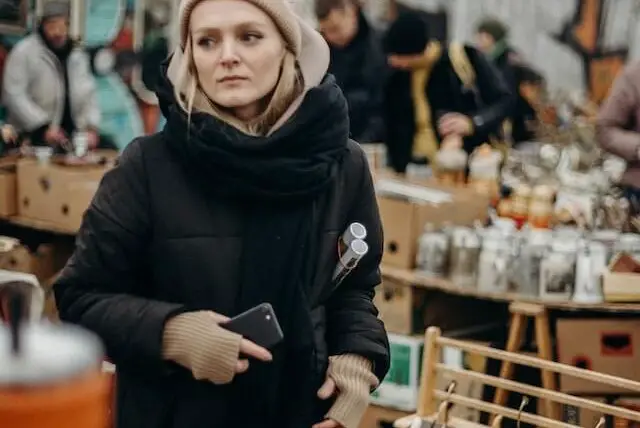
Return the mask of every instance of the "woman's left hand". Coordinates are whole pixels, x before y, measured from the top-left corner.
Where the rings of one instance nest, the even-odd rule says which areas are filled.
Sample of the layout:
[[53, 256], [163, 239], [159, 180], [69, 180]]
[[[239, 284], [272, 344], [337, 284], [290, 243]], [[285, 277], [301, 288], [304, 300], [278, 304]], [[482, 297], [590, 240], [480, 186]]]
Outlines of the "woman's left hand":
[[351, 354], [329, 356], [329, 363], [324, 384], [320, 388], [317, 393], [318, 397], [323, 400], [335, 396], [332, 406], [325, 416], [325, 420], [316, 424], [311, 428], [358, 428], [369, 404], [371, 388], [378, 385], [378, 380], [372, 372], [372, 363], [363, 357]]
[[[318, 391], [318, 397], [323, 400], [325, 400], [333, 396], [337, 391], [337, 387], [335, 381], [331, 377], [327, 376], [327, 378], [324, 383]], [[332, 419], [327, 419], [323, 421], [312, 426], [312, 428], [344, 428], [341, 424], [336, 421]]]

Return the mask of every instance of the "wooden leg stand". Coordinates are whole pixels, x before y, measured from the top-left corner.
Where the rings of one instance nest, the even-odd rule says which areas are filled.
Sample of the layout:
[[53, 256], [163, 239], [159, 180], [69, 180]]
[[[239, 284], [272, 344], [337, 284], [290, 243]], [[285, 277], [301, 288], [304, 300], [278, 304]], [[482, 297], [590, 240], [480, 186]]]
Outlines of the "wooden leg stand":
[[[538, 357], [549, 361], [553, 360], [552, 342], [550, 330], [548, 313], [546, 309], [543, 305], [523, 302], [512, 302], [509, 308], [511, 315], [511, 322], [506, 347], [506, 351], [511, 352], [519, 352], [521, 346], [525, 336], [528, 317], [534, 319], [535, 337], [538, 350]], [[554, 373], [546, 371], [542, 371], [542, 386], [546, 389], [552, 391], [557, 391], [557, 387]], [[557, 420], [560, 416], [557, 404], [549, 400], [545, 400], [545, 416]], [[513, 364], [508, 361], [504, 361], [501, 368], [500, 377], [504, 379], [511, 379], [513, 376]], [[494, 403], [503, 406], [506, 404], [509, 391], [498, 388], [495, 394]]]

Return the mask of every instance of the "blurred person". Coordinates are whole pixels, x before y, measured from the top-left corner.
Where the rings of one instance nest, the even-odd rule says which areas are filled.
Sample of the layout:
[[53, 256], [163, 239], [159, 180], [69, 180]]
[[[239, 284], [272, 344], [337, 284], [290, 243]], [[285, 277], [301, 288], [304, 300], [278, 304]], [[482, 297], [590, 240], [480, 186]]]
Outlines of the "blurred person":
[[386, 71], [386, 60], [383, 53], [380, 37], [365, 17], [357, 0], [315, 0], [315, 10], [319, 23], [319, 28], [330, 48], [331, 56], [329, 70], [335, 77], [348, 102], [351, 136], [360, 143], [382, 142], [384, 130], [381, 114], [383, 82]]
[[[462, 148], [468, 153], [489, 140], [492, 135], [498, 132], [513, 103], [511, 94], [501, 75], [477, 49], [464, 45], [464, 51], [472, 70], [467, 70], [465, 64], [453, 64], [449, 48], [430, 36], [427, 23], [419, 13], [405, 12], [390, 26], [383, 44], [393, 71], [386, 84], [384, 105], [387, 134], [388, 153], [391, 165], [396, 172], [404, 173], [408, 164], [413, 160], [424, 161], [433, 156], [439, 147]], [[460, 69], [474, 76], [475, 84], [470, 87], [463, 82], [459, 74]]]
[[[109, 358], [117, 367], [117, 428], [189, 428], [201, 426], [287, 428], [357, 428], [367, 407], [371, 389], [383, 379], [389, 366], [389, 343], [373, 302], [374, 289], [381, 281], [382, 230], [367, 158], [358, 144], [350, 140], [347, 103], [328, 68], [329, 50], [321, 35], [294, 14], [286, 0], [183, 0], [179, 5], [180, 44], [164, 64], [156, 94], [167, 123], [161, 133], [136, 139], [125, 148], [117, 167], [106, 174], [84, 218], [74, 253], [54, 288], [61, 319], [91, 329], [103, 339]], [[284, 334], [284, 342], [269, 351], [218, 324], [266, 301], [272, 304]], [[338, 288], [330, 280], [338, 260], [337, 239], [353, 220], [366, 226], [370, 251]]]
[[[20, 134], [29, 133], [32, 144], [46, 144], [59, 147], [68, 143], [77, 130], [87, 131], [89, 147], [94, 149], [102, 142], [98, 130], [101, 116], [97, 99], [94, 78], [91, 73], [88, 57], [84, 51], [75, 45], [69, 36], [69, 6], [67, 2], [52, 0], [44, 4], [37, 31], [27, 36], [15, 45], [8, 55], [4, 71], [2, 100], [7, 110], [9, 123], [13, 125]], [[108, 148], [113, 145], [105, 138], [104, 146]]]
[[0, 157], [5, 151], [5, 150], [11, 146], [14, 146], [17, 142], [18, 137], [17, 134], [12, 126], [7, 124], [0, 124]]
[[635, 205], [640, 201], [640, 63], [633, 63], [626, 66], [621, 73], [615, 80], [609, 95], [602, 105], [596, 120], [596, 136], [599, 144], [603, 150], [624, 159], [627, 163], [627, 168], [620, 182], [626, 187], [627, 195]]
[[510, 124], [510, 136], [514, 143], [529, 141], [535, 137], [535, 130], [529, 125], [536, 120], [536, 113], [532, 104], [521, 94], [523, 85], [544, 85], [544, 78], [533, 67], [526, 63], [519, 53], [508, 42], [509, 29], [500, 21], [493, 18], [487, 18], [480, 22], [476, 29], [476, 45], [496, 67], [502, 74], [509, 88], [515, 97], [515, 104], [509, 116]]
[[169, 53], [169, 41], [167, 31], [168, 22], [170, 18], [170, 8], [168, 4], [161, 3], [145, 13], [145, 35], [142, 50], [140, 53], [141, 61], [141, 79], [147, 89], [153, 90], [159, 78], [159, 72], [161, 63], [165, 60]]

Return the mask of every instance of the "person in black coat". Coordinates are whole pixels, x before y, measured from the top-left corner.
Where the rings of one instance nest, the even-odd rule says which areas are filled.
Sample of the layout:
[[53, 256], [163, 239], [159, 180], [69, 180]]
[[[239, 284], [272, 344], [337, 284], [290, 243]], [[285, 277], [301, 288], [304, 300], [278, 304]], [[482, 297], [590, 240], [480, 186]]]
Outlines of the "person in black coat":
[[456, 65], [451, 61], [450, 48], [431, 38], [427, 23], [419, 12], [405, 12], [391, 25], [384, 39], [384, 48], [393, 71], [385, 84], [384, 113], [387, 135], [386, 141], [390, 166], [397, 172], [403, 173], [411, 161], [432, 159], [439, 146], [462, 147], [469, 153], [498, 133], [513, 103], [513, 97], [499, 72], [475, 48], [464, 45], [464, 51], [472, 70], [462, 70], [473, 76], [473, 84], [469, 85], [462, 79]]
[[387, 71], [386, 59], [382, 50], [382, 42], [379, 35], [366, 18], [356, 0], [315, 0], [315, 10], [319, 23], [319, 29], [329, 44], [331, 56], [329, 72], [334, 75], [348, 102], [351, 133], [352, 138], [361, 143], [382, 142], [384, 137], [384, 124], [382, 118], [382, 96], [384, 77]]
[[[180, 5], [180, 45], [163, 65], [157, 96], [168, 123], [160, 133], [134, 140], [123, 153], [116, 168], [106, 174], [86, 214], [77, 239], [77, 248], [54, 287], [61, 320], [87, 327], [101, 337], [117, 370], [117, 428], [263, 427], [268, 428], [357, 428], [368, 404], [370, 392], [383, 379], [389, 367], [389, 343], [372, 300], [380, 275], [383, 235], [370, 172], [362, 148], [349, 139], [347, 103], [333, 77], [327, 74], [329, 50], [321, 36], [293, 14], [286, 0], [183, 0]], [[267, 350], [221, 326], [227, 319], [266, 302], [272, 305], [285, 337], [283, 342]], [[338, 261], [338, 239], [351, 222], [361, 222], [368, 231], [369, 252], [340, 285], [333, 284], [332, 275]]]
[[527, 63], [522, 57], [508, 42], [508, 29], [501, 21], [491, 18], [487, 18], [479, 23], [476, 30], [476, 45], [496, 67], [502, 74], [509, 88], [515, 96], [515, 104], [509, 116], [511, 123], [511, 137], [515, 143], [529, 141], [535, 137], [535, 131], [531, 124], [537, 120], [537, 114], [533, 107], [521, 93], [520, 89], [522, 85], [544, 86], [544, 77]]

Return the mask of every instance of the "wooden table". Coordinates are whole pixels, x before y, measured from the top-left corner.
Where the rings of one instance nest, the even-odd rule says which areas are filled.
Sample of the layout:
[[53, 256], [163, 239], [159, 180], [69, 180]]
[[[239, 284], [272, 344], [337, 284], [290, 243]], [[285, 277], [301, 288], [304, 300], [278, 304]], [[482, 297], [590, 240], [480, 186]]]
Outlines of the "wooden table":
[[419, 272], [387, 266], [381, 266], [383, 276], [405, 284], [417, 287], [441, 291], [447, 293], [480, 299], [507, 303], [518, 302], [523, 302], [541, 305], [548, 309], [564, 311], [586, 311], [620, 313], [640, 313], [640, 303], [601, 303], [593, 304], [568, 301], [552, 301], [510, 292], [500, 293], [481, 291], [473, 287], [461, 287], [447, 279], [428, 276]]
[[[529, 318], [534, 320], [534, 330], [539, 358], [553, 361], [553, 344], [549, 319], [549, 310], [570, 312], [587, 311], [613, 314], [618, 313], [640, 313], [640, 303], [606, 303], [588, 304], [569, 301], [552, 301], [514, 293], [502, 293], [481, 291], [474, 287], [462, 287], [457, 285], [445, 278], [430, 277], [419, 272], [386, 266], [382, 266], [382, 276], [407, 285], [421, 288], [425, 288], [462, 296], [507, 303], [511, 314], [508, 337], [505, 350], [511, 352], [518, 352], [523, 344], [526, 334], [527, 322]], [[553, 391], [558, 391], [556, 379], [553, 373], [542, 371], [542, 378], [543, 388]], [[551, 418], [559, 418], [559, 409], [556, 404], [548, 400], [545, 403], [545, 414]], [[513, 364], [505, 361], [501, 367], [500, 378], [509, 379], [513, 376]], [[494, 398], [494, 404], [505, 405], [508, 397], [508, 391], [498, 388]]]
[[78, 230], [74, 230], [62, 227], [53, 223], [41, 220], [33, 219], [17, 216], [13, 216], [8, 218], [4, 218], [0, 217], [0, 219], [14, 225], [43, 232], [47, 232], [60, 235], [73, 235], [77, 234]]

